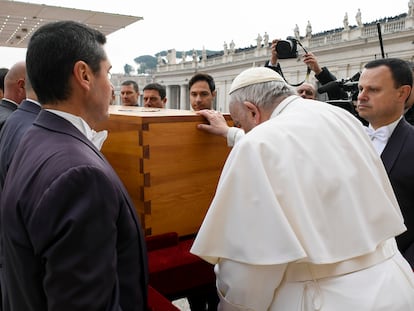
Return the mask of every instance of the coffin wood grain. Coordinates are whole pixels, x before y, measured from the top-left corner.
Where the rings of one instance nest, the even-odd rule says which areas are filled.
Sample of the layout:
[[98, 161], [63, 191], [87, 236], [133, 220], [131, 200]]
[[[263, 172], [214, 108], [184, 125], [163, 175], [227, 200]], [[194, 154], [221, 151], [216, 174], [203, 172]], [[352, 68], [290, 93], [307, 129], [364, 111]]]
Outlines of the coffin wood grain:
[[[230, 150], [226, 143], [226, 139], [200, 131], [196, 128], [197, 124], [206, 122], [204, 118], [191, 111], [168, 109], [151, 109], [136, 107], [111, 106], [109, 119], [100, 125], [97, 130], [108, 129], [108, 137], [102, 148], [102, 152], [111, 164], [123, 182], [134, 203], [146, 235], [152, 235], [175, 231], [181, 236], [193, 234], [197, 232], [206, 213], [215, 191], [221, 171]], [[231, 124], [230, 115], [225, 115], [226, 120]]]

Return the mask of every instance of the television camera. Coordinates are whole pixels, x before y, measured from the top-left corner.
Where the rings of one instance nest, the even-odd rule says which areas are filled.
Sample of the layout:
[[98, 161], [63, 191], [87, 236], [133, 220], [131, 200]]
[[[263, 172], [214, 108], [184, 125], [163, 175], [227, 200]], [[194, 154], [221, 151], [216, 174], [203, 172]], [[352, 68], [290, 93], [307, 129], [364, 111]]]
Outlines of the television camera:
[[358, 83], [361, 72], [358, 72], [351, 77], [351, 78], [332, 81], [325, 84], [318, 88], [318, 93], [321, 94], [326, 92], [330, 93], [339, 94], [344, 94], [346, 98], [338, 99], [331, 99], [326, 102], [344, 109], [348, 111], [358, 118], [364, 125], [366, 121], [361, 119], [358, 115], [353, 102], [357, 100], [358, 95], [359, 91], [358, 87]]
[[356, 100], [359, 91], [358, 87], [358, 83], [361, 72], [357, 72], [355, 75], [350, 78], [346, 79], [342, 79], [329, 82], [325, 84], [318, 88], [318, 93], [321, 94], [327, 92], [334, 92], [338, 94], [342, 91], [346, 92], [347, 96], [349, 100]]

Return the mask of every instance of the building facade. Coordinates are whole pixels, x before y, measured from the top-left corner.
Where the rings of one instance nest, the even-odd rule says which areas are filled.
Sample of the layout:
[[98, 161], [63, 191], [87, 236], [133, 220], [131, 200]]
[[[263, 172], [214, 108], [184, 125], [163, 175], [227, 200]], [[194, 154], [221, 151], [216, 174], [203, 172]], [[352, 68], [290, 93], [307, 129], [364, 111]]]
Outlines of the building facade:
[[[392, 18], [384, 18], [380, 20], [364, 24], [359, 20], [355, 26], [349, 26], [348, 21], [344, 21], [344, 27], [315, 34], [309, 31], [301, 38], [295, 30], [296, 37], [303, 47], [298, 46], [299, 58], [289, 59], [283, 59], [279, 61], [287, 82], [293, 85], [305, 80], [317, 84], [313, 73], [306, 77], [307, 67], [301, 60], [301, 56], [307, 51], [313, 52], [316, 56], [320, 65], [325, 66], [339, 79], [347, 79], [362, 70], [364, 64], [374, 59], [395, 57], [410, 61], [414, 61], [414, 17], [412, 11]], [[266, 37], [263, 41], [259, 34], [256, 47], [235, 50], [234, 45], [230, 44], [230, 49], [224, 48], [221, 54], [207, 57], [204, 50], [200, 58], [194, 51], [192, 56], [186, 57], [184, 61], [177, 62], [175, 55], [175, 50], [170, 51], [171, 55], [167, 56], [167, 62], [159, 62], [157, 69], [153, 76], [137, 78], [147, 83], [151, 81], [161, 83], [167, 87], [167, 108], [190, 110], [188, 82], [196, 72], [205, 72], [213, 76], [216, 83], [217, 95], [215, 105], [215, 109], [222, 112], [228, 112], [229, 90], [233, 79], [241, 72], [249, 67], [263, 66], [271, 55], [270, 45]], [[324, 99], [323, 93], [319, 98]]]

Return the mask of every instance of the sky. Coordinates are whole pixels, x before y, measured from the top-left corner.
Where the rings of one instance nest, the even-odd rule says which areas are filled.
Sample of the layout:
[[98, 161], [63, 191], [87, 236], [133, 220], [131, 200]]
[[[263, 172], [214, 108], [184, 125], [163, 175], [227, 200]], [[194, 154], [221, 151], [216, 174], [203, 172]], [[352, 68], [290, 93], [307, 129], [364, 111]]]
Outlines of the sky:
[[[307, 22], [311, 22], [313, 34], [327, 30], [343, 27], [343, 19], [347, 12], [350, 25], [356, 25], [355, 15], [360, 8], [363, 23], [371, 22], [386, 17], [391, 17], [408, 12], [408, 0], [381, 1], [375, 0], [355, 0], [337, 1], [333, 0], [291, 1], [280, 1], [258, 0], [243, 2], [232, 0], [216, 0], [200, 1], [178, 0], [114, 0], [24, 0], [27, 2], [90, 10], [143, 17], [143, 19], [107, 36], [106, 50], [113, 67], [112, 73], [123, 73], [124, 64], [136, 65], [133, 59], [142, 55], [154, 55], [161, 51], [174, 49], [178, 52], [195, 49], [200, 50], [223, 50], [224, 41], [228, 44], [233, 40], [237, 49], [256, 45], [258, 34], [262, 36], [267, 32], [270, 39], [279, 38], [283, 39], [294, 34], [293, 30], [297, 23], [301, 36], [305, 35]], [[8, 48], [0, 48], [0, 67], [11, 67], [16, 61], [24, 60], [25, 54], [25, 49]]]

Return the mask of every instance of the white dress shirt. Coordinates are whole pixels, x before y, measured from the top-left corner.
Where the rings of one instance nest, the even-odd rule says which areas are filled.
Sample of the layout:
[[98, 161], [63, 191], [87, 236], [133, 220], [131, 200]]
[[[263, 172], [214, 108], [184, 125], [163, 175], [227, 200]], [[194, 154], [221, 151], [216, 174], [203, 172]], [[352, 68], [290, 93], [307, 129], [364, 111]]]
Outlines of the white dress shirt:
[[105, 130], [98, 132], [90, 128], [90, 127], [82, 118], [69, 113], [58, 110], [50, 109], [46, 109], [46, 110], [59, 116], [65, 119], [70, 122], [82, 133], [100, 150], [103, 144], [107, 137], [108, 132]]
[[371, 140], [375, 149], [380, 156], [382, 153], [388, 141], [399, 121], [401, 120], [402, 116], [400, 118], [393, 122], [385, 126], [383, 126], [375, 130], [373, 128], [370, 123], [368, 127], [365, 128], [365, 129]]

